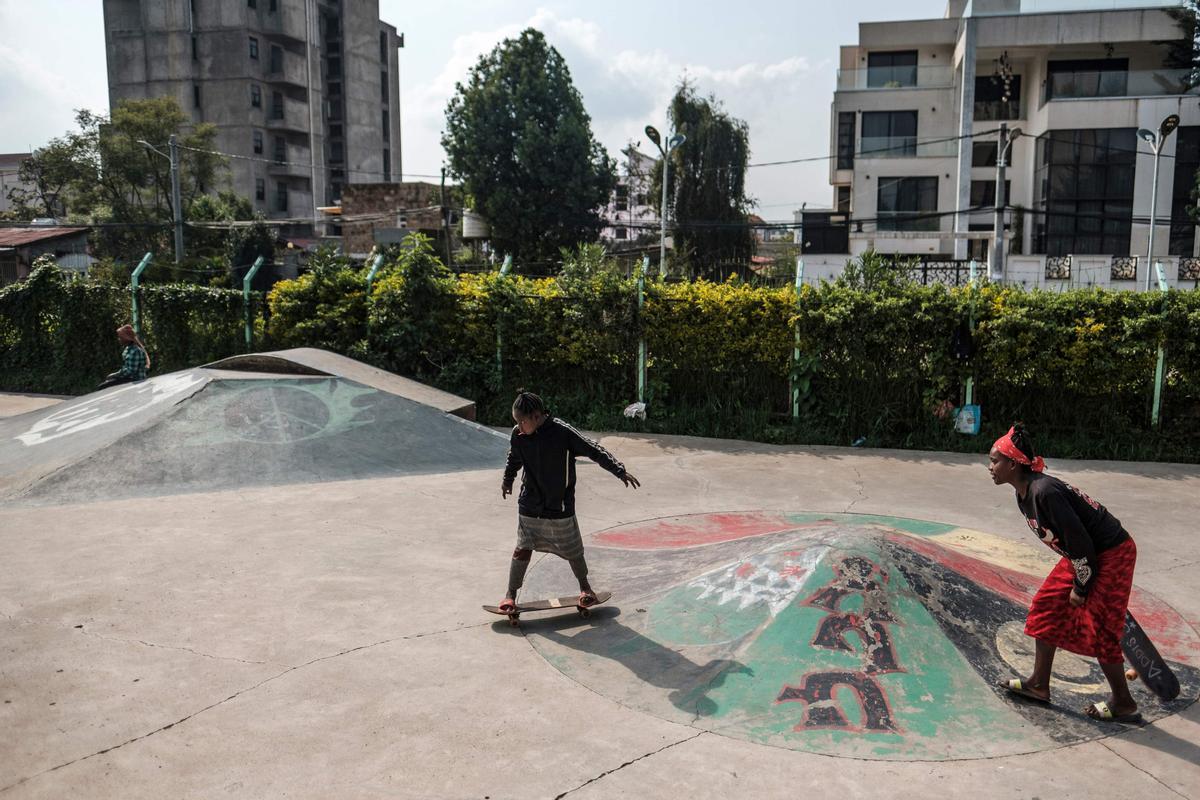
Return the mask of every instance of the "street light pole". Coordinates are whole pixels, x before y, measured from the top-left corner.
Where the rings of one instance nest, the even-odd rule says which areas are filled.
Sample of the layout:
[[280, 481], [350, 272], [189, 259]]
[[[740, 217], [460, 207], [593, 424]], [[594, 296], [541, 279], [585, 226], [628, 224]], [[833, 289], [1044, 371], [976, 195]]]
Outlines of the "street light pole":
[[136, 140], [150, 151], [169, 160], [170, 170], [174, 228], [175, 265], [180, 265], [184, 254], [183, 225], [177, 137], [173, 133], [169, 138], [169, 153], [164, 153], [145, 140]]
[[1151, 275], [1153, 271], [1153, 253], [1156, 225], [1157, 194], [1160, 156], [1162, 148], [1166, 140], [1179, 124], [1180, 119], [1178, 115], [1172, 114], [1165, 118], [1161, 124], [1157, 133], [1144, 128], [1138, 130], [1138, 136], [1151, 145], [1153, 149], [1154, 160], [1150, 217], [1150, 225], [1147, 249], [1145, 291], [1149, 291], [1151, 287]]
[[1002, 282], [1005, 276], [1006, 264], [1004, 217], [1004, 211], [1008, 201], [1005, 185], [1007, 161], [1007, 155], [1012, 143], [1022, 132], [1018, 127], [1009, 132], [1006, 122], [1000, 124], [997, 159], [997, 172], [994, 201], [994, 229], [991, 266], [991, 281]]
[[660, 255], [659, 272], [661, 278], [665, 278], [667, 274], [666, 257], [666, 245], [665, 241], [667, 224], [668, 208], [668, 190], [670, 154], [686, 141], [686, 135], [677, 133], [672, 136], [667, 140], [665, 150], [659, 132], [652, 126], [646, 126], [645, 133], [659, 150], [663, 160], [663, 186], [662, 203], [660, 217]]

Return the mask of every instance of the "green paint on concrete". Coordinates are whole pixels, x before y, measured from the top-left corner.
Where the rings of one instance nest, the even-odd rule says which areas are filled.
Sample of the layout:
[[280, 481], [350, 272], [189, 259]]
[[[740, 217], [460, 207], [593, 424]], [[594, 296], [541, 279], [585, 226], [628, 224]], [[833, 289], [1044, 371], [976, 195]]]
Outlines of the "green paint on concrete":
[[798, 524], [808, 524], [825, 520], [852, 525], [882, 525], [895, 530], [925, 536], [936, 535], [956, 530], [959, 526], [936, 522], [885, 515], [853, 514], [819, 514], [807, 512], [788, 513], [788, 519]]

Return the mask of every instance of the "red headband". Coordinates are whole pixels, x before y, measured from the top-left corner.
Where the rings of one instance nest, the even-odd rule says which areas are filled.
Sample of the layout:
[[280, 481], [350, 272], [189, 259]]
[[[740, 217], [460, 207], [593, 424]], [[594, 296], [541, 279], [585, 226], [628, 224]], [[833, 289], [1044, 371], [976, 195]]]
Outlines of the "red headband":
[[1039, 455], [1031, 460], [1013, 443], [1012, 438], [1015, 429], [1011, 428], [1006, 434], [997, 439], [993, 446], [1002, 454], [1016, 462], [1030, 467], [1033, 472], [1039, 473], [1044, 471], [1044, 461]]

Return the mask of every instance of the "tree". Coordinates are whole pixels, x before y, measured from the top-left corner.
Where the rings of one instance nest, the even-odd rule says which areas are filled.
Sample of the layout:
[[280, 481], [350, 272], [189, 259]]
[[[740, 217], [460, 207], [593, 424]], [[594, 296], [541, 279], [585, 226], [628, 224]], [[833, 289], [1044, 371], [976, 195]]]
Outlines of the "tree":
[[[690, 83], [682, 82], [671, 102], [667, 115], [675, 131], [686, 135], [686, 143], [672, 151], [668, 202], [674, 227], [675, 251], [701, 276], [719, 278], [722, 263], [746, 263], [754, 253], [754, 240], [746, 221], [749, 199], [745, 192], [745, 176], [750, 152], [748, 127], [746, 123], [729, 115], [714, 96], [699, 98]], [[653, 173], [653, 196], [657, 205], [661, 205], [662, 169], [660, 160]]]
[[561, 248], [595, 240], [603, 226], [600, 213], [615, 185], [615, 164], [592, 135], [589, 118], [563, 58], [538, 30], [527, 29], [518, 38], [505, 40], [473, 66], [466, 85], [459, 83], [446, 111], [446, 128], [442, 138], [451, 173], [461, 181], [475, 208], [489, 220], [495, 250], [526, 258], [554, 258]]
[[226, 159], [213, 153], [216, 127], [207, 123], [192, 124], [173, 98], [121, 101], [109, 118], [82, 109], [75, 114], [79, 130], [52, 140], [21, 166], [21, 178], [32, 184], [32, 189], [10, 192], [26, 217], [67, 215], [73, 221], [99, 225], [92, 242], [98, 254], [131, 259], [148, 250], [163, 253], [171, 252], [173, 210], [169, 161], [138, 142], [146, 141], [165, 153], [169, 137], [176, 134], [179, 145], [181, 197], [185, 220], [196, 200], [217, 187]]

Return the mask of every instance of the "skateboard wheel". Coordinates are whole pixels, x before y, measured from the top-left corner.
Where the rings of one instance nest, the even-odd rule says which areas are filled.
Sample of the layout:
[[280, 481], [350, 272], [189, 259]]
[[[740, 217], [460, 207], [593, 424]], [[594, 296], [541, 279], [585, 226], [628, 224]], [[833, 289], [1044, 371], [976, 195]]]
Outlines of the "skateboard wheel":
[[1125, 675], [1127, 679], [1131, 681], [1138, 679], [1139, 675], [1136, 669], [1131, 668], [1126, 670]]
[[516, 616], [509, 616], [509, 622], [511, 627], [519, 627], [519, 618]]
[[590, 609], [584, 608], [580, 608], [579, 611], [580, 616], [584, 618], [590, 618], [591, 614]]

